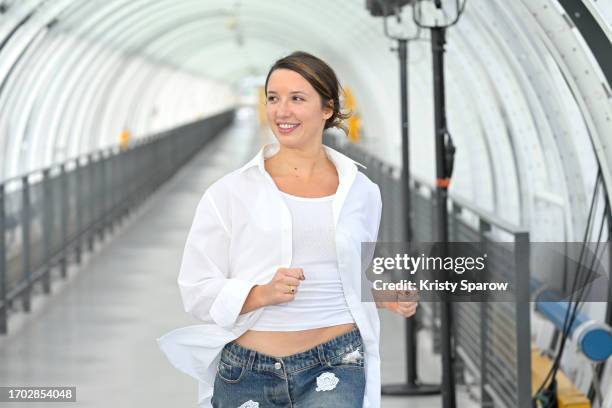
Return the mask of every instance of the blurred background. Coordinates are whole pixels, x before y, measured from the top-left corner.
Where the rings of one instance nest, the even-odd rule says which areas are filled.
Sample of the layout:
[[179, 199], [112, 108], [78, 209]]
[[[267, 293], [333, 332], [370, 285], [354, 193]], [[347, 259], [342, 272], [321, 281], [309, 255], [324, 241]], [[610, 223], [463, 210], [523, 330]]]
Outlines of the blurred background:
[[[183, 246], [198, 200], [210, 183], [243, 164], [274, 138], [266, 123], [263, 102], [265, 76], [274, 61], [298, 49], [321, 57], [335, 70], [343, 87], [342, 104], [354, 114], [347, 122], [349, 135], [335, 129], [325, 131], [325, 143], [368, 167], [364, 172], [382, 188], [384, 209], [379, 241], [462, 241], [494, 246], [495, 242], [514, 242], [513, 250], [495, 252], [496, 271], [517, 283], [515, 303], [426, 303], [411, 320], [381, 310], [382, 407], [526, 407], [612, 407], [612, 319], [609, 240], [612, 226], [609, 201], [612, 182], [612, 2], [607, 0], [238, 0], [0, 0], [0, 386], [77, 386], [77, 407], [190, 406], [197, 404], [197, 383], [169, 366], [154, 340], [161, 334], [180, 325], [198, 324], [183, 311], [176, 281]], [[530, 243], [587, 243], [600, 264], [597, 299], [571, 290], [592, 278], [586, 271], [552, 263]], [[573, 292], [573, 296], [554, 302], [541, 300], [542, 293], [550, 290]]]

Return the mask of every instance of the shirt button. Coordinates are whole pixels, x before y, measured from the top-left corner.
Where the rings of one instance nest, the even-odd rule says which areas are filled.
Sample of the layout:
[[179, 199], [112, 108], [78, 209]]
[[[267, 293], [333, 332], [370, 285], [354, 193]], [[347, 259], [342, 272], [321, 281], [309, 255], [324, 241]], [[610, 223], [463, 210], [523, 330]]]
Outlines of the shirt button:
[[281, 369], [282, 366], [280, 362], [276, 362], [274, 365], [276, 369]]

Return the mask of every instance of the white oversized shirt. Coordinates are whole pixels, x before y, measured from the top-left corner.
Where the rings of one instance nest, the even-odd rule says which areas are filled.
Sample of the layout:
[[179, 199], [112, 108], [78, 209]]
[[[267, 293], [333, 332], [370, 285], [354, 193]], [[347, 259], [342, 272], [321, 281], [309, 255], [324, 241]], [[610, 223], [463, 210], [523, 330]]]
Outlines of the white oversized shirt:
[[[263, 310], [259, 308], [240, 315], [242, 307], [252, 287], [268, 283], [280, 267], [290, 268], [292, 257], [292, 224], [291, 215], [278, 188], [264, 166], [264, 160], [279, 152], [279, 144], [267, 144], [255, 157], [242, 167], [220, 178], [207, 189], [199, 203], [188, 235], [178, 278], [178, 282], [185, 310], [204, 323], [173, 330], [157, 339], [159, 346], [173, 365], [199, 381], [198, 407], [210, 408], [214, 382], [221, 351], [225, 345], [239, 337], [253, 326]], [[335, 166], [339, 176], [339, 185], [332, 204], [338, 265], [345, 298], [363, 338], [366, 382], [363, 408], [380, 408], [380, 362], [379, 349], [380, 327], [378, 312], [370, 291], [361, 288], [372, 288], [361, 266], [361, 242], [376, 242], [382, 207], [379, 187], [357, 169], [357, 165], [363, 166], [328, 146], [323, 146], [327, 156]]]

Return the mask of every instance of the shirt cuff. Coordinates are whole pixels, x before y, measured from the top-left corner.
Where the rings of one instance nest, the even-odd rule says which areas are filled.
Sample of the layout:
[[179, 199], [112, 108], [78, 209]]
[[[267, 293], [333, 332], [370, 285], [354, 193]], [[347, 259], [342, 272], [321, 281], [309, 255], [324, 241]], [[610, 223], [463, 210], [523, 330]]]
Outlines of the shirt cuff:
[[227, 279], [224, 285], [212, 304], [209, 313], [216, 324], [224, 328], [231, 328], [235, 323], [239, 315], [245, 301], [252, 287], [256, 285], [256, 282], [252, 282], [240, 279], [231, 278], [233, 279]]

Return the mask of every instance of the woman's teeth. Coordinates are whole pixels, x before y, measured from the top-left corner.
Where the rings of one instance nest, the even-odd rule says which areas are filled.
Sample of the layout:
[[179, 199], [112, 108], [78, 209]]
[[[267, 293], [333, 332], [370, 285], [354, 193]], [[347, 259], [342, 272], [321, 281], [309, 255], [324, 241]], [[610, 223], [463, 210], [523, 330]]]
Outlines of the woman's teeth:
[[299, 124], [279, 124], [278, 127], [280, 132], [283, 133], [289, 133], [299, 126]]

